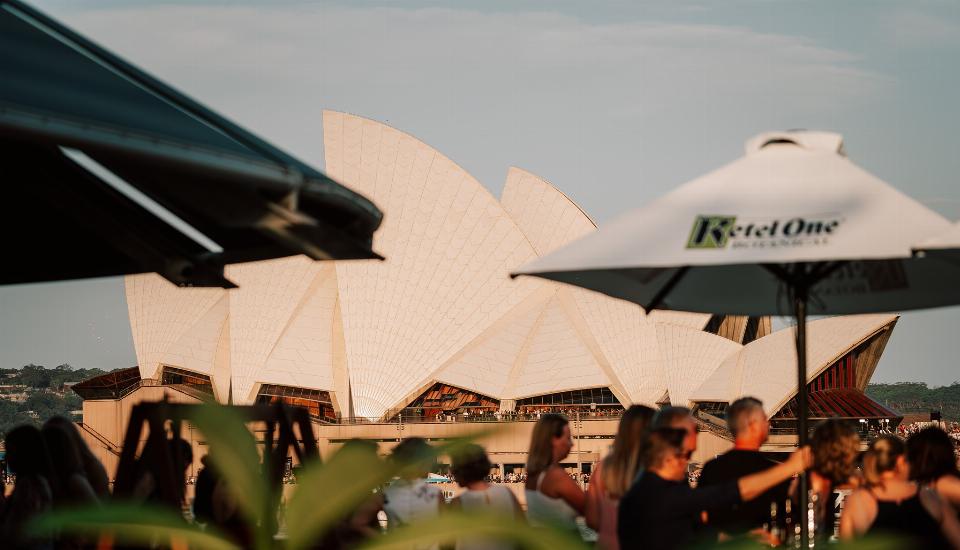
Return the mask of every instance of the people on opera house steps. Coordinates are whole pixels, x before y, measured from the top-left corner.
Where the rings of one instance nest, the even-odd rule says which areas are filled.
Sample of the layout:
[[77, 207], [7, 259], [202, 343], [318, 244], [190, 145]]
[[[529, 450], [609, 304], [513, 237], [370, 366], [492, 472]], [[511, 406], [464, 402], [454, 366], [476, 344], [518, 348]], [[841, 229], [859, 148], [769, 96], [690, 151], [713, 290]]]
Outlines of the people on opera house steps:
[[585, 495], [580, 486], [560, 467], [560, 462], [568, 456], [573, 445], [569, 424], [566, 417], [553, 413], [545, 413], [540, 418], [533, 429], [526, 468], [528, 476], [525, 486], [528, 522], [535, 527], [551, 526], [577, 533], [576, 517], [583, 514], [585, 507]]
[[[769, 433], [769, 422], [761, 401], [751, 397], [743, 397], [731, 403], [726, 412], [726, 418], [729, 429], [734, 438], [734, 449], [704, 464], [697, 487], [709, 487], [736, 480], [744, 476], [770, 469], [775, 463], [758, 450], [767, 440]], [[785, 509], [784, 503], [788, 497], [789, 481], [775, 486], [753, 500], [742, 502], [726, 508], [713, 508], [706, 511], [703, 516], [709, 532], [723, 538], [727, 535], [741, 535], [750, 531], [762, 530], [765, 524], [771, 524], [771, 504], [776, 506], [776, 518], [784, 518]]]
[[756, 498], [768, 490], [806, 469], [811, 462], [810, 450], [806, 448], [796, 451], [784, 462], [761, 472], [742, 477], [737, 480], [703, 488], [691, 488], [687, 482], [687, 469], [692, 453], [685, 444], [688, 434], [686, 430], [673, 428], [655, 428], [648, 435], [644, 443], [642, 454], [645, 468], [619, 504], [618, 539], [621, 548], [670, 549], [687, 547], [693, 540], [702, 510], [723, 506], [729, 506]]
[[960, 471], [958, 471], [954, 443], [946, 432], [937, 427], [928, 427], [910, 435], [907, 441], [907, 459], [910, 464], [910, 477], [922, 485], [934, 487], [944, 500], [950, 503], [955, 510], [960, 510]]
[[619, 550], [617, 539], [617, 514], [619, 501], [628, 490], [641, 467], [640, 458], [640, 450], [643, 438], [650, 425], [655, 413], [652, 408], [640, 405], [633, 405], [622, 415], [611, 451], [593, 470], [587, 493], [585, 516], [587, 525], [598, 532], [597, 547], [601, 550]]
[[884, 436], [873, 441], [863, 457], [863, 471], [866, 485], [854, 491], [846, 500], [840, 523], [840, 534], [843, 539], [851, 539], [870, 534], [878, 534], [896, 537], [898, 546], [902, 548], [960, 548], [960, 525], [952, 509], [933, 488], [920, 486], [909, 480], [910, 466], [906, 454], [906, 447], [902, 440], [892, 436]]
[[[480, 445], [470, 444], [452, 457], [452, 471], [457, 483], [466, 490], [451, 502], [453, 509], [459, 509], [467, 513], [482, 512], [501, 515], [507, 518], [522, 520], [524, 516], [519, 503], [511, 490], [504, 485], [493, 485], [486, 481], [492, 467], [484, 449]], [[515, 545], [501, 541], [487, 539], [472, 539], [466, 538], [457, 541], [457, 550], [507, 550], [515, 547]]]
[[[407, 470], [403, 476], [385, 489], [383, 507], [388, 519], [388, 528], [392, 529], [419, 521], [430, 519], [439, 515], [443, 502], [442, 492], [436, 486], [427, 483], [428, 466], [415, 471]], [[391, 459], [403, 463], [411, 463], [422, 461], [430, 446], [423, 438], [412, 437], [403, 440], [392, 450]]]

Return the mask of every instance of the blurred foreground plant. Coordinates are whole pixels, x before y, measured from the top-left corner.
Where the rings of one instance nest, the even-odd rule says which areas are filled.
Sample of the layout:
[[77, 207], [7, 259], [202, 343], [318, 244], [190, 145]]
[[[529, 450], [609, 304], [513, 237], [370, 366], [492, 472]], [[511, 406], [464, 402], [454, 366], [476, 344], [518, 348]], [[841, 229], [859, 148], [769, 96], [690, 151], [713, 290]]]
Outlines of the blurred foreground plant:
[[[306, 462], [297, 477], [297, 486], [285, 508], [286, 537], [274, 537], [273, 505], [280, 497], [281, 487], [271, 485], [261, 471], [260, 456], [253, 436], [241, 417], [229, 407], [207, 404], [196, 407], [189, 420], [204, 434], [211, 458], [252, 534], [252, 547], [258, 550], [279, 549], [298, 550], [318, 546], [331, 531], [378, 489], [396, 477], [434, 462], [438, 456], [456, 453], [469, 439], [457, 439], [431, 448], [429, 452], [407, 463], [386, 462], [363, 450], [346, 446], [325, 463], [315, 460]], [[195, 548], [222, 550], [239, 548], [238, 543], [213, 527], [204, 530], [188, 523], [174, 510], [136, 503], [112, 502], [100, 507], [58, 511], [42, 516], [30, 528], [36, 535], [58, 532], [108, 537], [119, 543], [149, 546], [166, 546], [176, 542]], [[583, 542], [562, 532], [534, 528], [501, 516], [450, 512], [433, 519], [393, 530], [363, 543], [361, 547], [370, 549], [401, 548], [447, 543], [466, 537], [512, 541], [519, 547], [534, 550], [584, 550]]]

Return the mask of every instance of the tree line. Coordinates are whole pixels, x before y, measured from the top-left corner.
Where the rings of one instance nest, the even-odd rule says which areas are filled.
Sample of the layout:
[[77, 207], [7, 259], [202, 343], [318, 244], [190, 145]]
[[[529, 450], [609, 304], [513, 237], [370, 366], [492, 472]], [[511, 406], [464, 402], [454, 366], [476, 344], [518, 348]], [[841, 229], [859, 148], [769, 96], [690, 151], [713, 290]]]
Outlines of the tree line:
[[[13, 427], [22, 423], [41, 424], [53, 416], [62, 416], [78, 420], [72, 412], [82, 409], [82, 400], [75, 392], [65, 389], [65, 384], [79, 382], [108, 372], [101, 369], [75, 369], [68, 364], [63, 364], [51, 369], [38, 365], [30, 364], [18, 369], [12, 368], [0, 369], [0, 386], [7, 386], [0, 389], [0, 436]], [[21, 397], [25, 393], [27, 398], [23, 401], [15, 400], [15, 396]], [[14, 386], [25, 386], [18, 389]]]
[[866, 392], [869, 397], [895, 411], [901, 413], [940, 411], [944, 419], [950, 421], [960, 421], [960, 382], [955, 382], [951, 385], [931, 388], [925, 383], [917, 382], [900, 382], [889, 384], [873, 383], [868, 385]]

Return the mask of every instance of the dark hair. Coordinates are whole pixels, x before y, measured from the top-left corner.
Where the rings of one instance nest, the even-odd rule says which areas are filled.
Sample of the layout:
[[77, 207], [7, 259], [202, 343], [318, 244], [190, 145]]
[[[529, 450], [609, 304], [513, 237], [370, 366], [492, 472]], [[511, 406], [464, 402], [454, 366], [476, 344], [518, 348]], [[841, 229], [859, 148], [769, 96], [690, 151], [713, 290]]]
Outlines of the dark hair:
[[469, 444], [453, 455], [451, 471], [455, 477], [458, 484], [463, 487], [467, 486], [470, 483], [483, 480], [489, 475], [492, 465], [483, 447], [475, 444]]
[[687, 431], [683, 429], [664, 427], [652, 429], [647, 435], [644, 440], [642, 451], [643, 462], [646, 468], [655, 468], [661, 466], [663, 462], [669, 453], [678, 454], [683, 451], [683, 447], [684, 441], [687, 435]]
[[750, 397], [741, 397], [730, 404], [726, 412], [726, 418], [728, 427], [732, 435], [736, 437], [741, 430], [747, 426], [743, 422], [748, 420], [751, 414], [758, 411], [762, 414], [764, 413], [762, 402], [756, 398]]
[[680, 406], [668, 406], [659, 410], [654, 417], [651, 425], [653, 429], [660, 428], [669, 428], [678, 420], [691, 416], [691, 412], [689, 408]]
[[527, 470], [528, 475], [534, 477], [547, 470], [553, 462], [553, 439], [563, 436], [563, 428], [570, 423], [565, 416], [554, 413], [545, 413], [535, 424], [528, 453]]
[[815, 428], [810, 442], [812, 447], [814, 460], [813, 470], [830, 480], [834, 485], [846, 483], [854, 472], [856, 460], [860, 452], [860, 439], [855, 429], [850, 423], [840, 420], [831, 418], [822, 422]]
[[923, 429], [909, 436], [907, 443], [907, 458], [910, 465], [911, 478], [922, 483], [931, 483], [946, 475], [959, 476], [953, 443], [948, 435], [939, 428], [931, 426]]
[[53, 416], [44, 423], [44, 428], [51, 426], [61, 428], [73, 441], [81, 457], [85, 474], [92, 487], [99, 496], [104, 497], [109, 495], [109, 480], [105, 469], [99, 459], [95, 456], [81, 436], [74, 422], [62, 416]]
[[53, 494], [55, 503], [66, 503], [70, 497], [68, 488], [70, 477], [76, 474], [86, 477], [80, 453], [71, 437], [60, 427], [53, 425], [45, 425], [40, 431], [42, 438], [47, 450], [53, 468], [49, 480]]
[[890, 435], [879, 437], [871, 443], [862, 460], [864, 477], [868, 486], [877, 486], [882, 485], [882, 474], [894, 470], [897, 463], [897, 459], [905, 454], [905, 445], [901, 439]]
[[21, 425], [8, 432], [5, 439], [6, 458], [8, 466], [13, 473], [19, 476], [26, 475], [40, 475], [49, 478], [53, 472], [49, 455], [40, 432], [37, 428], [31, 425]]
[[415, 478], [425, 476], [433, 467], [431, 451], [431, 447], [425, 439], [418, 437], [411, 437], [403, 440], [395, 446], [390, 455], [390, 460], [396, 464], [401, 465], [408, 465], [411, 467], [405, 470], [406, 476]]

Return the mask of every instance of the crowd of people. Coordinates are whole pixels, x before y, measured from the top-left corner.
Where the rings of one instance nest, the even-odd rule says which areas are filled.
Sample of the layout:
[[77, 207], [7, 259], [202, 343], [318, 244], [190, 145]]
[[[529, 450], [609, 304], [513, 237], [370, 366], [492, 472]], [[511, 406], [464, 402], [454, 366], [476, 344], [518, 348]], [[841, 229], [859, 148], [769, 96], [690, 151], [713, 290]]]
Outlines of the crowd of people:
[[[603, 550], [626, 548], [670, 549], [746, 537], [770, 546], [796, 547], [801, 519], [811, 521], [814, 541], [851, 540], [874, 534], [895, 538], [905, 548], [960, 548], [960, 478], [955, 451], [956, 436], [934, 425], [910, 430], [901, 436], [886, 434], [872, 440], [865, 453], [856, 427], [839, 420], [827, 420], [816, 426], [809, 445], [776, 462], [760, 451], [771, 430], [761, 402], [748, 396], [729, 405], [725, 417], [734, 440], [733, 449], [707, 462], [692, 485], [690, 461], [697, 448], [698, 425], [688, 408], [632, 406], [623, 413], [610, 453], [595, 465], [589, 477], [567, 471], [561, 466], [573, 447], [569, 418], [557, 413], [543, 413], [533, 428], [525, 473], [491, 474], [493, 467], [483, 448], [472, 443], [452, 456], [450, 476], [464, 490], [452, 500], [445, 499], [428, 466], [398, 469], [403, 474], [355, 508], [317, 546], [331, 549], [350, 548], [382, 533], [384, 515], [387, 530], [434, 518], [448, 510], [495, 512], [538, 528], [558, 529], [579, 536], [578, 517], [597, 533], [597, 547]], [[85, 548], [97, 542], [73, 535], [35, 540], [23, 530], [29, 520], [51, 510], [76, 506], [96, 506], [111, 496], [107, 475], [70, 420], [55, 417], [40, 428], [20, 425], [6, 435], [6, 461], [15, 481], [11, 493], [0, 501], [0, 535], [6, 548]], [[190, 445], [178, 438], [151, 438], [145, 443], [129, 480], [111, 492], [130, 501], [180, 508], [185, 504], [186, 469], [192, 461]], [[207, 454], [194, 481], [193, 520], [202, 525], [214, 525], [242, 546], [250, 544], [252, 534]], [[413, 463], [431, 451], [429, 442], [413, 436], [396, 445], [388, 459], [400, 465]], [[514, 546], [504, 541], [463, 539], [457, 546], [467, 550], [506, 550]], [[811, 508], [803, 513], [797, 507], [801, 472], [808, 473]], [[344, 446], [377, 456], [377, 443], [352, 439]], [[521, 483], [526, 509], [522, 507], [515, 492], [504, 483]], [[841, 511], [837, 509], [838, 493], [845, 494]]]
[[579, 417], [584, 419], [597, 418], [619, 418], [624, 412], [624, 408], [617, 406], [605, 406], [585, 407], [525, 406], [520, 406], [515, 410], [501, 410], [493, 408], [462, 408], [458, 410], [440, 411], [433, 412], [422, 409], [405, 409], [400, 418], [405, 422], [437, 422], [441, 423], [458, 422], [499, 422], [532, 421], [538, 420], [545, 414], [553, 413], [562, 414], [571, 418]]

